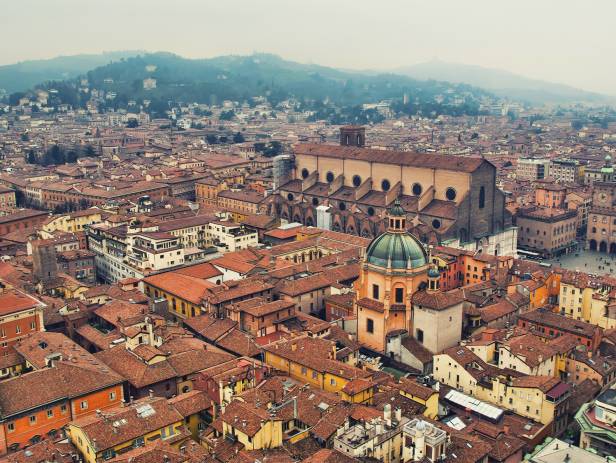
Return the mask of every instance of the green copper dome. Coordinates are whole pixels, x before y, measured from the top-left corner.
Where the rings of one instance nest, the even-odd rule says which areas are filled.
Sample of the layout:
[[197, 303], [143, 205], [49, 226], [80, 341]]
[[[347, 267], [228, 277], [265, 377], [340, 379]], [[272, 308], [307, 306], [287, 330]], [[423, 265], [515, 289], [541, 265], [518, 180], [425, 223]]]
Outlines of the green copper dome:
[[405, 233], [386, 232], [373, 240], [369, 245], [366, 252], [366, 261], [371, 264], [381, 267], [386, 268], [390, 266], [394, 269], [412, 269], [427, 265], [427, 255], [421, 243], [409, 233]]

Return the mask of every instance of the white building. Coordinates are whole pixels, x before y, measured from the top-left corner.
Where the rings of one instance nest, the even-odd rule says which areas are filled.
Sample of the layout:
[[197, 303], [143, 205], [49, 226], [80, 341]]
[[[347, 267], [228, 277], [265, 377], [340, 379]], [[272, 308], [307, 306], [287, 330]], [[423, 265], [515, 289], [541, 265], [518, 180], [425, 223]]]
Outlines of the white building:
[[385, 404], [382, 418], [380, 417], [367, 422], [350, 426], [348, 418], [343, 427], [339, 428], [334, 439], [334, 449], [352, 458], [359, 458], [363, 457], [374, 458], [384, 463], [403, 463], [403, 428], [410, 419], [403, 417], [400, 409], [396, 409], [392, 418], [391, 404]]
[[208, 230], [213, 243], [217, 247], [220, 252], [232, 252], [258, 246], [258, 233], [247, 229], [242, 225], [229, 221], [218, 221], [212, 222], [208, 225]]

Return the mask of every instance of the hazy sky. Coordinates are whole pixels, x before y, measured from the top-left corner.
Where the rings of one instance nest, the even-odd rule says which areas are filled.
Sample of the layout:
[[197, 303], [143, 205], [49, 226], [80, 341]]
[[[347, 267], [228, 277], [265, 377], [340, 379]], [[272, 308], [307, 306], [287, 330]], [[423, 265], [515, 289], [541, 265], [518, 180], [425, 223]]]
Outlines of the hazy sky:
[[275, 53], [289, 59], [338, 67], [388, 69], [435, 59], [501, 68], [531, 77], [564, 83], [587, 89], [616, 95], [616, 0], [258, 0], [2, 0], [0, 22], [0, 64], [6, 64], [28, 59], [47, 58], [62, 54], [93, 53], [112, 50], [140, 49], [152, 51], [170, 51], [188, 57], [208, 57], [224, 54], [247, 54], [254, 51]]

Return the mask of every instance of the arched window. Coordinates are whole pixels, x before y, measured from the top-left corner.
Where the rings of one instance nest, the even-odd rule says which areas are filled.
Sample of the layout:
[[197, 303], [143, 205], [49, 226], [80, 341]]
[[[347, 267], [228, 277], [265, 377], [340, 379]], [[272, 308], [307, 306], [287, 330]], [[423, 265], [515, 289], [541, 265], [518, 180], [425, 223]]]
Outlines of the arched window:
[[359, 133], [356, 138], [356, 144], [357, 146], [361, 146], [361, 136]]
[[387, 179], [383, 179], [381, 185], [383, 191], [389, 191], [390, 187], [391, 187], [390, 183]]
[[287, 199], [291, 201], [294, 199], [294, 195], [292, 193], [288, 193], [287, 195]]
[[481, 186], [479, 192], [479, 208], [482, 209], [485, 207], [485, 187], [483, 186]]
[[370, 206], [367, 210], [367, 214], [370, 216], [374, 216], [375, 212], [374, 208]]
[[339, 208], [342, 212], [343, 211], [346, 209], [346, 204], [344, 202], [340, 202], [339, 204]]
[[354, 175], [352, 179], [352, 182], [353, 186], [358, 187], [361, 185], [362, 181], [361, 177], [358, 175]]
[[350, 136], [347, 134], [345, 138], [345, 143], [347, 146], [350, 145]]
[[313, 199], [312, 197], [312, 203], [314, 206], [318, 206], [319, 205], [319, 201], [318, 198], [314, 197]]
[[439, 229], [441, 225], [441, 224], [440, 220], [436, 219], [435, 218], [432, 222], [432, 225], [434, 229]]
[[334, 176], [333, 172], [329, 171], [326, 174], [326, 180], [329, 184], [330, 183], [334, 181]]
[[420, 196], [422, 192], [422, 188], [421, 184], [417, 183], [414, 183], [412, 186], [412, 191], [413, 195], [418, 196]]
[[301, 175], [303, 179], [305, 179], [309, 176], [309, 172], [308, 169], [304, 168], [303, 168], [301, 172]]
[[456, 191], [453, 187], [449, 187], [446, 191], [446, 196], [447, 200], [452, 201], [454, 201], [456, 197]]

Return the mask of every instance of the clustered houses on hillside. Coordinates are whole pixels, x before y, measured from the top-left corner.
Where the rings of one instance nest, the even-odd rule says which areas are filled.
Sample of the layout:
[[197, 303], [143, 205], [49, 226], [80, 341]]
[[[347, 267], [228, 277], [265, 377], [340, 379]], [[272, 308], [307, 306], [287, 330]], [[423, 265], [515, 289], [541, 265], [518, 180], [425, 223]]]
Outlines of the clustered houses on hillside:
[[[227, 101], [218, 107], [187, 105], [174, 109], [177, 128], [143, 114], [98, 113], [96, 102], [112, 96], [82, 83], [92, 98], [87, 110], [31, 111], [41, 101], [27, 98], [0, 116], [0, 258], [0, 462], [46, 461], [204, 463], [301, 462], [467, 463], [586, 460], [599, 463], [616, 454], [615, 406], [616, 362], [616, 282], [611, 276], [615, 179], [610, 154], [616, 125], [572, 131], [568, 116], [545, 115], [542, 135], [527, 128], [539, 121], [491, 115], [398, 120], [387, 102], [374, 103], [386, 119], [367, 128], [310, 122], [288, 101], [273, 109], [265, 99], [246, 106]], [[565, 268], [565, 259], [578, 257], [581, 264]], [[142, 87], [154, 91], [156, 79], [145, 79]], [[542, 260], [563, 258], [563, 267]]]

